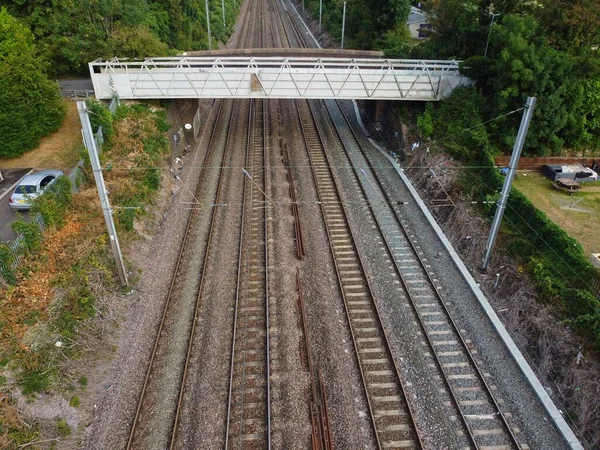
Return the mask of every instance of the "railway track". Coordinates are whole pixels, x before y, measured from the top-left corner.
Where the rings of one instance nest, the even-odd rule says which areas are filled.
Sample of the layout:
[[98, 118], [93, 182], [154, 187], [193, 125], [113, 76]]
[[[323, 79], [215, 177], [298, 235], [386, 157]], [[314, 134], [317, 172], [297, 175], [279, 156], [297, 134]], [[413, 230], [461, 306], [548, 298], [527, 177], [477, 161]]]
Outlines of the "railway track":
[[296, 101], [297, 114], [303, 133], [304, 142], [310, 161], [332, 254], [354, 347], [378, 448], [392, 448], [399, 447], [422, 448], [421, 438], [415, 422], [413, 409], [408, 401], [396, 362], [391, 352], [386, 331], [382, 324], [377, 306], [359, 254], [330, 168], [328, 164], [316, 120], [309, 104], [304, 101]]
[[[152, 385], [161, 378], [161, 372], [164, 360], [169, 358], [168, 342], [163, 338], [172, 333], [176, 322], [173, 318], [181, 314], [177, 300], [182, 294], [185, 282], [183, 275], [187, 269], [188, 261], [196, 255], [204, 255], [200, 280], [192, 306], [193, 310], [191, 323], [183, 325], [190, 327], [187, 339], [188, 350], [182, 365], [183, 369], [178, 388], [178, 401], [174, 412], [175, 418], [172, 425], [167, 445], [173, 448], [175, 440], [183, 389], [187, 373], [198, 311], [201, 302], [200, 296], [213, 229], [214, 221], [214, 213], [210, 221], [207, 241], [202, 249], [196, 248], [189, 242], [195, 228], [200, 226], [198, 222], [204, 212], [202, 205], [195, 203], [189, 216], [181, 246], [169, 288], [155, 341], [126, 446], [127, 449], [145, 447], [142, 442], [151, 431], [150, 422], [157, 406], [150, 398], [150, 391], [156, 392], [159, 387]], [[231, 133], [231, 123], [234, 117], [234, 102], [223, 101], [219, 105], [211, 137], [203, 163], [199, 181], [194, 196], [196, 200], [205, 199], [206, 203], [214, 203], [219, 197], [224, 173], [220, 170], [215, 183], [215, 174], [207, 168], [214, 166], [220, 166], [225, 157]], [[210, 184], [217, 186], [214, 190], [209, 188]], [[165, 401], [170, 405], [170, 398]]]
[[230, 449], [246, 448], [255, 449], [271, 448], [270, 352], [269, 301], [269, 287], [268, 268], [269, 260], [268, 237], [268, 216], [270, 212], [270, 203], [266, 195], [267, 189], [266, 160], [268, 144], [267, 127], [267, 109], [265, 100], [252, 101], [246, 160], [241, 228], [237, 286], [233, 333], [225, 448]]
[[[352, 169], [356, 180], [360, 180], [363, 200], [368, 203], [381, 236], [421, 329], [429, 348], [429, 354], [443, 382], [443, 389], [452, 402], [461, 419], [463, 434], [468, 437], [469, 445], [475, 448], [511, 449], [528, 448], [526, 444], [519, 443], [516, 435], [518, 431], [509, 424], [509, 414], [504, 413], [484, 373], [475, 359], [476, 351], [471, 349], [471, 343], [464, 338], [449, 311], [438, 288], [439, 283], [430, 272], [413, 232], [402, 221], [402, 208], [392, 194], [393, 190], [382, 181], [381, 167], [374, 162], [369, 152], [364, 149], [353, 130], [346, 114], [337, 102], [327, 102], [326, 108], [329, 112], [337, 146], [342, 151], [340, 155]], [[342, 127], [335, 125], [334, 116], [342, 120]]]

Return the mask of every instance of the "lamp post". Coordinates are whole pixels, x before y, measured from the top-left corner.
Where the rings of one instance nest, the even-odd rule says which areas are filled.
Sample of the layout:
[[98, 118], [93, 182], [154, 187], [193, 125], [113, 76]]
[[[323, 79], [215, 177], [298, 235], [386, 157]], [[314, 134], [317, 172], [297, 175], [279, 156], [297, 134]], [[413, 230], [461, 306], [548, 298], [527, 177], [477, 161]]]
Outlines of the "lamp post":
[[488, 48], [489, 44], [489, 41], [492, 29], [492, 26], [496, 17], [501, 15], [501, 13], [494, 13], [490, 12], [489, 14], [490, 14], [492, 18], [490, 23], [488, 35], [485, 48], [484, 57], [487, 57]]

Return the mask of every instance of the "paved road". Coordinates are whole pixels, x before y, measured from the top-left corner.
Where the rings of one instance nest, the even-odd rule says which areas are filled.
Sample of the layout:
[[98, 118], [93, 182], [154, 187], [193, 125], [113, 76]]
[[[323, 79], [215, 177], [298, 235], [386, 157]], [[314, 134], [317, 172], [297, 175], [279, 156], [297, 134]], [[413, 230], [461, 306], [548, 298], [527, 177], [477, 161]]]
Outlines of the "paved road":
[[0, 183], [0, 239], [4, 242], [13, 240], [16, 236], [10, 225], [12, 223], [20, 218], [29, 221], [29, 216], [27, 212], [16, 212], [11, 209], [9, 205], [9, 197], [12, 192], [14, 184], [30, 171], [29, 167], [27, 169], [18, 169], [2, 170], [2, 174], [4, 178]]
[[12, 229], [10, 225], [11, 224], [21, 218], [26, 221], [29, 221], [29, 216], [28, 212], [16, 212], [11, 209], [8, 202], [9, 196], [7, 196], [0, 201], [0, 235], [2, 242], [10, 241], [15, 239], [16, 235]]
[[93, 85], [91, 79], [77, 79], [73, 80], [58, 80], [58, 83], [61, 90], [61, 94], [63, 97], [82, 96], [86, 96], [86, 91], [93, 95]]

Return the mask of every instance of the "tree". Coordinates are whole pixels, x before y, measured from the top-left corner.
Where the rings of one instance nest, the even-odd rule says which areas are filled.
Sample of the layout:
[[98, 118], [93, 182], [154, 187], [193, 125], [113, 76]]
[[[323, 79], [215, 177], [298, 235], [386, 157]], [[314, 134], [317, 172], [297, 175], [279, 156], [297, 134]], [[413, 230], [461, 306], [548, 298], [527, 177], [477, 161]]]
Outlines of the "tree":
[[0, 158], [16, 157], [37, 145], [42, 137], [57, 130], [65, 116], [66, 111], [61, 101], [58, 89], [55, 83], [49, 80], [44, 70], [47, 66], [45, 60], [39, 56], [30, 30], [21, 24], [3, 8], [0, 11], [0, 137]]
[[110, 35], [109, 44], [110, 54], [105, 56], [110, 57], [117, 55], [121, 57], [135, 58], [153, 56], [165, 56], [168, 52], [168, 46], [160, 41], [156, 36], [151, 33], [149, 29], [142, 25], [128, 27], [119, 27]]

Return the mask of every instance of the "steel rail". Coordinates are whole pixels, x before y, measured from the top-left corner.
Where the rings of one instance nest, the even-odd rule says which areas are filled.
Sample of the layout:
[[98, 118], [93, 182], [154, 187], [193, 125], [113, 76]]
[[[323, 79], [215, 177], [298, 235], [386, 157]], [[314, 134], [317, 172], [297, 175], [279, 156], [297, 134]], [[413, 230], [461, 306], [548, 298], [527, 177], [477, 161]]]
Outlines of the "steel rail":
[[[183, 373], [181, 381], [175, 418], [172, 429], [172, 435], [169, 449], [174, 450], [177, 436], [177, 430], [184, 398], [184, 390], [193, 349], [195, 332], [201, 306], [201, 300], [204, 283], [206, 279], [205, 273], [208, 266], [209, 256], [211, 256], [210, 248], [212, 244], [214, 227], [219, 208], [215, 206], [212, 209], [211, 223], [204, 258], [198, 291], [194, 308], [194, 318], [190, 334]], [[224, 159], [228, 148], [235, 127], [232, 126], [236, 110], [236, 103], [234, 101], [228, 125], [228, 131], [224, 146], [225, 146]], [[221, 195], [221, 191], [223, 184], [223, 174], [224, 170], [220, 167], [215, 198], [215, 205], [219, 203], [219, 199]]]
[[[348, 238], [354, 250], [364, 285], [366, 289], [366, 296], [371, 300], [366, 302], [372, 306], [377, 323], [375, 328], [380, 330], [380, 338], [383, 343], [382, 351], [388, 359], [387, 363], [394, 369], [392, 377], [396, 379], [396, 384], [399, 392], [403, 398], [398, 406], [404, 407], [410, 419], [410, 430], [415, 436], [415, 443], [419, 448], [423, 448], [422, 438], [415, 421], [415, 414], [405, 390], [397, 363], [392, 353], [386, 330], [382, 322], [378, 306], [373, 294], [369, 280], [364, 271], [364, 265], [361, 257], [357, 249], [344, 206], [343, 206], [335, 178], [328, 163], [327, 168], [333, 188], [334, 194], [338, 201], [343, 220], [348, 231]], [[299, 100], [295, 103], [305, 145], [311, 164], [311, 168], [317, 192], [327, 234], [331, 253], [344, 305], [355, 352], [362, 381], [375, 437], [379, 449], [386, 448], [382, 445], [380, 434], [387, 431], [378, 429], [373, 408], [374, 395], [371, 391], [367, 382], [364, 368], [355, 333], [354, 321], [348, 307], [348, 300], [344, 291], [345, 284], [343, 279], [334, 249], [333, 240], [327, 213], [324, 205], [316, 171], [310, 152], [311, 146], [308, 140], [307, 132], [300, 109]], [[307, 106], [308, 112], [312, 121], [321, 152], [328, 159], [318, 126], [318, 122], [309, 102]]]
[[[192, 209], [188, 218], [175, 266], [169, 287], [161, 319], [143, 384], [135, 414], [128, 439], [126, 449], [129, 450], [132, 446], [147, 388], [152, 371], [157, 351], [164, 326], [166, 317], [173, 294], [173, 290], [179, 273], [179, 269], [185, 249], [191, 226], [197, 214], [196, 210]], [[220, 123], [219, 119], [225, 102], [221, 101], [218, 109], [207, 151], [204, 157], [200, 176], [196, 188], [194, 197], [198, 196], [206, 171], [207, 164], [213, 150], [213, 143]]]
[[[244, 178], [242, 216], [240, 232], [240, 240], [238, 258], [238, 273], [236, 287], [235, 310], [234, 314], [228, 401], [226, 426], [225, 449], [229, 448], [231, 441], [232, 418], [234, 411], [234, 383], [237, 365], [236, 360], [237, 354], [238, 328], [240, 324], [240, 306], [244, 283], [243, 266], [243, 258], [244, 252], [253, 242], [245, 243], [244, 236], [246, 221], [246, 209], [248, 209], [251, 217], [250, 223], [252, 228], [256, 211], [262, 210], [254, 205], [255, 190], [258, 190], [261, 196], [266, 194], [261, 187], [256, 185], [256, 181], [247, 171]], [[270, 336], [268, 274], [268, 217], [269, 205], [266, 201], [263, 215], [264, 263], [264, 315], [265, 339], [264, 343], [265, 385], [265, 430], [267, 448], [271, 449], [271, 413], [270, 382]], [[252, 137], [256, 135], [257, 116], [255, 105], [256, 101], [252, 99], [249, 118], [248, 139], [246, 147], [246, 164], [248, 168], [258, 166], [262, 173], [262, 180], [263, 188], [266, 188], [266, 143], [267, 133], [266, 114], [264, 106], [260, 114], [262, 123], [262, 145], [258, 146], [263, 150], [260, 156], [259, 164], [255, 164], [257, 144]], [[240, 388], [242, 395], [239, 436], [241, 440], [243, 433], [244, 410], [243, 401], [244, 389], [243, 384]], [[247, 202], [247, 189], [250, 189], [250, 206]], [[241, 366], [245, 375], [245, 359]], [[240, 350], [246, 358], [246, 350]], [[251, 229], [248, 232], [251, 238], [253, 234]], [[248, 252], [252, 254], [251, 248]]]
[[[512, 444], [517, 448], [521, 447], [505, 415], [496, 400], [470, 349], [461, 334], [459, 328], [449, 311], [436, 285], [423, 260], [395, 208], [390, 206], [389, 209], [393, 212], [392, 216], [404, 234], [406, 240], [409, 244], [413, 254], [419, 262], [422, 270], [426, 277], [430, 287], [435, 293], [438, 302], [442, 308], [452, 329], [462, 345], [461, 346], [471, 365], [478, 376], [480, 382], [485, 389], [484, 393], [491, 401]], [[388, 239], [383, 231], [375, 213], [373, 212], [373, 217], [385, 244], [386, 248], [409, 299], [411, 307], [418, 319], [421, 328], [426, 338], [440, 372], [468, 433], [469, 439], [476, 449], [480, 447], [469, 424], [454, 390], [431, 339], [430, 334], [426, 326], [421, 313], [416, 306], [416, 302], [390, 246]], [[358, 138], [345, 112], [337, 101], [336, 103], [357, 147], [369, 163], [368, 169], [373, 175], [381, 192], [386, 198], [390, 205], [395, 201], [390, 197], [389, 190], [385, 189], [370, 156]], [[331, 121], [342, 145], [344, 151], [357, 180], [360, 180], [357, 170], [350, 159], [346, 145], [342, 139], [334, 120]], [[362, 184], [358, 181], [365, 200], [373, 210]]]

